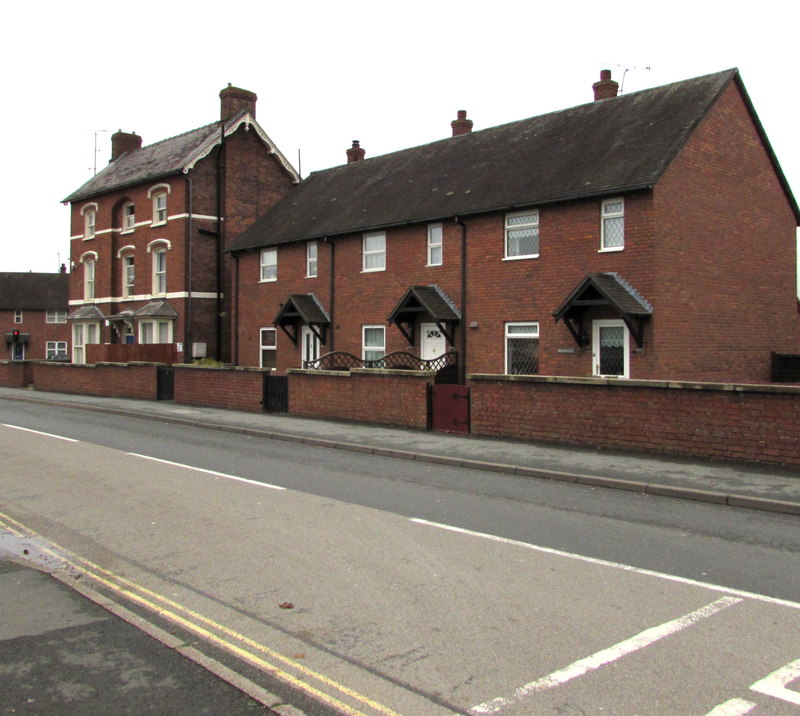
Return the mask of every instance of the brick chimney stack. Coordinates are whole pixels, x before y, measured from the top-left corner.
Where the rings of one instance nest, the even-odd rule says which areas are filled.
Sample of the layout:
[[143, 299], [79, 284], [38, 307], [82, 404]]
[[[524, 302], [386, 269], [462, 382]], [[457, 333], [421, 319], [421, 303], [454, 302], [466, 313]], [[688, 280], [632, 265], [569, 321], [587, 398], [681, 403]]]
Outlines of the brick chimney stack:
[[230, 84], [219, 93], [221, 101], [221, 113], [220, 118], [223, 122], [229, 120], [241, 111], [247, 111], [255, 120], [256, 112], [257, 95], [250, 91], [234, 87]]
[[592, 85], [594, 92], [594, 101], [617, 97], [619, 84], [615, 81], [611, 79], [611, 71], [606, 69], [601, 71], [600, 76], [600, 81], [596, 82]]
[[465, 134], [472, 133], [473, 121], [468, 119], [466, 110], [458, 110], [457, 115], [457, 119], [451, 122], [452, 134], [453, 137]]
[[112, 153], [110, 161], [115, 161], [118, 157], [124, 153], [131, 152], [141, 148], [142, 144], [142, 138], [138, 135], [134, 133], [126, 133], [121, 130], [111, 136], [112, 145]]
[[353, 140], [351, 149], [350, 147], [346, 152], [347, 156], [347, 164], [363, 160], [365, 157], [365, 151], [362, 147], [361, 149], [359, 140]]

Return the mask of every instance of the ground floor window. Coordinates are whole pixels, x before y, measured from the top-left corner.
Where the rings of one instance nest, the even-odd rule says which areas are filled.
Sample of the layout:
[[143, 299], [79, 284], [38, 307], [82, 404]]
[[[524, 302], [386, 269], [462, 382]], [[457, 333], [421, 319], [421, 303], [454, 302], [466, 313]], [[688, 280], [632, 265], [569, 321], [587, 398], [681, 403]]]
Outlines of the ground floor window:
[[612, 377], [627, 378], [629, 374], [629, 331], [622, 320], [595, 320], [593, 324], [593, 375], [600, 377]]
[[366, 361], [380, 360], [385, 354], [385, 326], [362, 326], [362, 358]]
[[516, 375], [526, 375], [539, 374], [539, 322], [507, 322], [505, 326], [505, 373]]
[[98, 323], [75, 323], [73, 326], [73, 362], [82, 364], [86, 362], [86, 345], [99, 343], [100, 328]]
[[165, 344], [172, 343], [172, 320], [154, 320], [152, 321], [141, 321], [139, 325], [139, 342], [142, 344]]
[[274, 369], [276, 366], [276, 328], [260, 328], [260, 367]]
[[67, 341], [46, 341], [46, 360], [67, 360]]

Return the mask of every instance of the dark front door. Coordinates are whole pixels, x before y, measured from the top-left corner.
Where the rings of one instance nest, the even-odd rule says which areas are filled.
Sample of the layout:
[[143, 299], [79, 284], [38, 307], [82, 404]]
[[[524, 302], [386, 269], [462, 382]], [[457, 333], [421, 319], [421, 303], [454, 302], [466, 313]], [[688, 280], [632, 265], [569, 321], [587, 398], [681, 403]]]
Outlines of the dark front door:
[[444, 384], [432, 385], [430, 390], [431, 426], [432, 430], [443, 432], [470, 433], [470, 411], [469, 388], [460, 385]]
[[174, 368], [170, 367], [165, 367], [159, 366], [157, 369], [157, 400], [174, 400]]

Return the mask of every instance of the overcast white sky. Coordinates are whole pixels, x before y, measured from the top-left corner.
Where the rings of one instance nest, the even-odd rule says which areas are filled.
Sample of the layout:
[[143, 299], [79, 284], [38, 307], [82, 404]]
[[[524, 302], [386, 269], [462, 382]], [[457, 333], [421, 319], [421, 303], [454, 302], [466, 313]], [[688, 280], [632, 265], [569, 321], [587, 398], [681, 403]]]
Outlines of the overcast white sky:
[[59, 202], [92, 176], [95, 162], [99, 171], [109, 160], [111, 134], [118, 129], [138, 132], [146, 145], [219, 119], [219, 91], [229, 83], [258, 93], [257, 121], [295, 167], [301, 149], [302, 174], [343, 163], [352, 139], [359, 139], [369, 157], [447, 137], [457, 109], [466, 109], [477, 130], [590, 101], [601, 68], [610, 68], [618, 81], [625, 73], [624, 93], [737, 66], [794, 193], [800, 192], [800, 136], [798, 132], [798, 72], [796, 18], [787, 17], [788, 3], [762, 0], [757, 5], [715, 1], [542, 3], [531, 0], [406, 0], [402, 3], [242, 0], [224, 3], [182, 0], [124, 3], [78, 0], [67, 3], [7, 3], [2, 11], [0, 62], [2, 73], [6, 219], [0, 251], [0, 271], [55, 271], [69, 256], [68, 209]]

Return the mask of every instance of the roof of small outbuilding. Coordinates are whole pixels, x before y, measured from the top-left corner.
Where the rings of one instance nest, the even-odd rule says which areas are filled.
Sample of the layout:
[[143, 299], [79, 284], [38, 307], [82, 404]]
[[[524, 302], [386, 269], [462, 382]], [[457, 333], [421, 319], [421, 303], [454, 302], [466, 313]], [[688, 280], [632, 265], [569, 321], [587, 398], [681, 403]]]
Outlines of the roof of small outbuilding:
[[[230, 247], [231, 252], [445, 218], [646, 189], [653, 186], [724, 89], [734, 79], [750, 107], [736, 68], [730, 70], [603, 100], [312, 173], [250, 227]], [[796, 212], [797, 208], [762, 131], [762, 138]]]
[[68, 305], [68, 286], [69, 276], [65, 273], [34, 273], [14, 272], [12, 273], [0, 273], [0, 310], [66, 310]]

